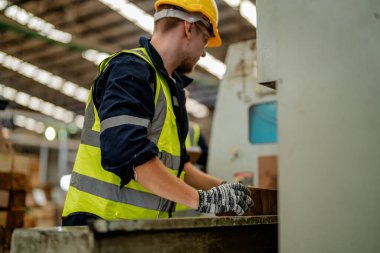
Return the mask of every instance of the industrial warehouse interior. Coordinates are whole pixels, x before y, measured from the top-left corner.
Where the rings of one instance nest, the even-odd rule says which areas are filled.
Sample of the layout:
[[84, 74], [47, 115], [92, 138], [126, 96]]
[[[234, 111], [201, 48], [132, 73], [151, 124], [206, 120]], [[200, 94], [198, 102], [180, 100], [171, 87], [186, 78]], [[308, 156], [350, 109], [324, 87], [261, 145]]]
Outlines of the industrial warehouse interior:
[[[0, 253], [68, 252], [72, 253], [139, 252], [379, 252], [380, 246], [380, 133], [380, 0], [301, 1], [253, 0], [0, 0]], [[106, 95], [99, 100], [101, 90], [112, 89], [117, 82], [134, 85], [120, 90], [136, 89], [133, 96], [123, 98], [125, 103], [108, 107]], [[188, 53], [187, 62], [195, 58], [193, 71], [186, 75], [194, 80], [186, 87], [186, 79], [170, 71], [170, 64], [183, 57], [179, 50]], [[132, 79], [124, 82], [111, 78], [123, 64], [135, 64], [131, 71]], [[159, 31], [160, 14], [178, 21], [186, 29], [172, 28]], [[117, 52], [138, 48], [141, 36], [150, 39], [149, 45], [156, 49], [129, 51], [115, 56]], [[138, 87], [144, 75], [149, 72], [155, 80], [144, 87]], [[169, 63], [164, 47], [178, 55]], [[189, 37], [173, 37], [164, 42], [175, 31]], [[177, 46], [179, 40], [188, 39], [186, 46]], [[169, 177], [162, 183], [155, 173]], [[207, 40], [200, 49], [200, 34]], [[147, 97], [151, 98], [149, 106], [142, 103]], [[186, 107], [187, 117], [183, 116], [181, 106]], [[179, 74], [184, 64], [173, 69]], [[214, 46], [220, 35], [221, 45]], [[123, 95], [110, 93], [116, 99]], [[144, 95], [140, 91], [154, 92]]]

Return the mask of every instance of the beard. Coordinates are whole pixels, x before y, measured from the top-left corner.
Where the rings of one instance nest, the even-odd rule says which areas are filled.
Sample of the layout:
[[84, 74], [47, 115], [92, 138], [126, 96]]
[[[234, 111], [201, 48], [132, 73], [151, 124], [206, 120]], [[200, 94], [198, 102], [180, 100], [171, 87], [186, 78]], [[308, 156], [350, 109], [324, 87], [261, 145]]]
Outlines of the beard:
[[180, 66], [179, 65], [175, 71], [180, 74], [187, 74], [191, 73], [194, 69], [195, 65], [196, 64], [191, 62], [193, 62], [192, 60], [188, 58], [189, 59], [185, 59]]

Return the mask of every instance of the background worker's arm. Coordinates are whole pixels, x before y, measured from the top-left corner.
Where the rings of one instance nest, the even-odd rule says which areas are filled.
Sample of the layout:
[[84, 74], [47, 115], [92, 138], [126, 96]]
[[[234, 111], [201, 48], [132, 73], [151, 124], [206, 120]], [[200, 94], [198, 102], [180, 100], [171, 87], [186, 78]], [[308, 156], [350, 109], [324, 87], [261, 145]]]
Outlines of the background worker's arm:
[[143, 186], [159, 196], [178, 203], [183, 204], [192, 208], [197, 209], [199, 205], [199, 195], [196, 189], [195, 189], [183, 182], [172, 174], [168, 172], [163, 163], [156, 157], [141, 165], [140, 165], [135, 168], [135, 180]]
[[207, 190], [211, 189], [211, 188], [219, 185], [223, 182], [222, 180], [215, 177], [207, 174], [195, 167], [192, 163], [188, 162], [184, 164], [185, 178], [185, 182], [193, 187], [197, 189]]

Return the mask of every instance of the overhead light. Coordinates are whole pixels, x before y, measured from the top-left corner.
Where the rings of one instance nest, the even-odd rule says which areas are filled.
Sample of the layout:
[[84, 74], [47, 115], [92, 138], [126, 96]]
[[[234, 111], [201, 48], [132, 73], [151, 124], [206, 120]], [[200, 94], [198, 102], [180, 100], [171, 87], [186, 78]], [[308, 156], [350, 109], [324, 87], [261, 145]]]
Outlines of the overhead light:
[[35, 126], [35, 131], [40, 134], [42, 134], [44, 131], [45, 127], [44, 123], [37, 121], [37, 122]]
[[[68, 43], [72, 41], [72, 35], [68, 33], [56, 29], [54, 25], [38, 17], [16, 5], [5, 7], [12, 3], [8, 1], [0, 0], [0, 9], [6, 7], [5, 15], [21, 24], [26, 25], [30, 28], [37, 31], [42, 35], [57, 41], [64, 43]], [[145, 31], [151, 34], [153, 33], [154, 23], [154, 18], [136, 5], [126, 0], [99, 0], [141, 28]], [[102, 60], [110, 56], [109, 54], [91, 49], [82, 52], [82, 57], [98, 65], [99, 65]], [[220, 70], [211, 70], [215, 67], [207, 60], [205, 64], [199, 63], [200, 66], [219, 78], [220, 79], [224, 76], [220, 74]], [[219, 65], [224, 63], [219, 60]], [[57, 90], [60, 88], [53, 88]], [[206, 56], [207, 58], [208, 52]]]
[[18, 22], [19, 23], [39, 32], [43, 35], [51, 39], [59, 41], [63, 43], [69, 43], [72, 39], [72, 35], [70, 34], [56, 29], [55, 26], [38, 17], [35, 16], [31, 13], [23, 9], [16, 5], [13, 5], [6, 8], [9, 3], [9, 1], [0, 1], [0, 10], [5, 8], [4, 15]]
[[68, 111], [66, 110], [64, 114], [63, 121], [66, 123], [71, 123], [74, 119], [74, 113], [70, 111]]
[[77, 115], [75, 118], [74, 123], [75, 121], [76, 126], [80, 128], [81, 129], [83, 128], [84, 120], [84, 116], [82, 115]]
[[36, 126], [36, 120], [32, 118], [27, 118], [25, 126], [25, 128], [29, 130], [34, 131]]
[[252, 2], [248, 0], [243, 0], [240, 7], [240, 13], [242, 17], [243, 17], [250, 23], [255, 27], [257, 27], [257, 20], [256, 7]]
[[90, 61], [96, 64], [97, 65], [99, 65], [102, 61], [110, 56], [110, 54], [97, 51], [98, 50], [91, 49], [85, 50], [87, 51], [82, 52], [82, 57], [89, 61]]
[[49, 87], [56, 90], [60, 90], [64, 82], [64, 81], [61, 77], [57, 76], [51, 76], [51, 77], [48, 84], [47, 83], [48, 87]]
[[[89, 90], [71, 82], [67, 81], [62, 78], [28, 63], [0, 51], [0, 64], [25, 76], [33, 79], [55, 90], [57, 90], [81, 102], [86, 102], [88, 97]], [[132, 3], [122, 0], [99, 0], [107, 5], [149, 33], [153, 33], [154, 21], [153, 17]], [[71, 42], [72, 37], [71, 35], [62, 40], [49, 33], [55, 31], [62, 32], [56, 29], [53, 25], [37, 17], [23, 9], [14, 5], [7, 8], [6, 15], [16, 21], [22, 24], [28, 24], [29, 27], [38, 31], [43, 35], [55, 40], [65, 43]], [[226, 65], [211, 55], [207, 53], [206, 57], [202, 57], [198, 64], [203, 68], [220, 79], [222, 79], [226, 69]], [[103, 60], [109, 56], [109, 54], [100, 52], [95, 50], [87, 50], [82, 53], [82, 57], [98, 65]], [[76, 115], [72, 113], [67, 113], [64, 121], [67, 122], [74, 119], [78, 127], [82, 128], [84, 119], [82, 115]], [[60, 114], [53, 114], [50, 107], [43, 110], [50, 115], [61, 118]], [[8, 5], [9, 1], [0, 0], [0, 7]], [[35, 100], [32, 104], [33, 109], [37, 108], [37, 103]]]
[[56, 130], [52, 127], [50, 126], [46, 128], [45, 132], [45, 136], [48, 141], [51, 141], [55, 139], [56, 135]]
[[24, 106], [27, 106], [29, 103], [30, 95], [27, 94], [23, 92], [18, 92], [15, 98], [15, 102]]
[[256, 7], [251, 1], [247, 0], [224, 0], [227, 4], [233, 8], [239, 8], [240, 15], [244, 18], [252, 25], [255, 27], [257, 27], [257, 20], [256, 11]]
[[224, 2], [225, 2], [229, 5], [234, 8], [234, 7], [238, 7], [240, 5], [241, 1], [242, 0], [224, 0]]
[[25, 127], [26, 123], [26, 117], [22, 115], [15, 115], [14, 117], [14, 121], [15, 125], [22, 127]]
[[74, 97], [74, 95], [78, 86], [75, 84], [71, 82], [67, 81], [68, 82], [65, 82], [61, 90], [62, 92], [63, 93], [67, 95], [67, 96]]
[[8, 1], [2, 0], [0, 0], [0, 10], [1, 10], [5, 9], [8, 5]]
[[222, 79], [226, 71], [226, 65], [211, 55], [207, 53], [205, 57], [201, 57], [198, 63], [198, 64], [212, 74], [220, 79]]
[[43, 106], [41, 106], [41, 112], [46, 115], [51, 116], [55, 113], [54, 111], [54, 107], [55, 107], [52, 103], [48, 102], [44, 101], [46, 102], [43, 102]]
[[12, 100], [16, 100], [15, 99], [17, 92], [15, 89], [8, 87], [4, 86], [0, 86], [3, 87], [3, 96], [8, 99], [14, 101]]
[[[2, 89], [4, 98], [8, 99], [33, 110], [38, 111], [45, 115], [50, 116], [58, 120], [60, 120], [66, 123], [70, 123], [77, 120], [76, 118], [79, 116], [79, 122], [84, 121], [83, 115], [75, 115], [75, 113], [64, 108], [30, 95], [19, 91], [15, 89], [4, 85], [0, 83], [0, 91]], [[83, 122], [81, 124], [77, 124], [78, 128], [82, 128]]]
[[28, 130], [33, 131], [40, 134], [44, 132], [45, 128], [45, 126], [43, 122], [35, 120], [35, 119], [27, 117], [23, 115], [16, 115], [13, 117], [13, 121], [16, 126], [28, 129]]
[[134, 23], [145, 31], [150, 32], [148, 33], [153, 33], [154, 23], [154, 18], [143, 10], [134, 4], [130, 2], [127, 0], [98, 0], [108, 6], [129, 20]]
[[41, 107], [42, 101], [42, 100], [36, 97], [31, 97], [29, 101], [29, 108], [33, 109], [34, 110], [39, 111]]
[[[46, 86], [59, 91], [66, 95], [71, 97], [81, 102], [86, 103], [89, 90], [78, 85], [72, 82], [64, 80], [64, 79], [49, 72], [17, 58], [0, 51], [0, 64], [7, 68], [19, 73], [20, 74], [32, 79]], [[80, 94], [78, 97], [77, 93]]]
[[88, 97], [89, 90], [85, 88], [81, 87], [77, 87], [76, 89], [76, 93], [74, 95], [75, 98], [80, 101], [87, 101]]

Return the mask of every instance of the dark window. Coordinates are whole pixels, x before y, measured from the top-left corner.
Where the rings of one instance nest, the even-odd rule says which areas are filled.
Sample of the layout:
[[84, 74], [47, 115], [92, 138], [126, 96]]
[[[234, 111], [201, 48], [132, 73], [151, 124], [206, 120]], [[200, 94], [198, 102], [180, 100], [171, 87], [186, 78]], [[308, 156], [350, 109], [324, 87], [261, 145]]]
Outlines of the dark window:
[[278, 138], [277, 137], [277, 102], [269, 102], [267, 103], [255, 104], [250, 107], [249, 114], [249, 125], [250, 123], [249, 129], [250, 141], [252, 144], [271, 143], [277, 143]]

